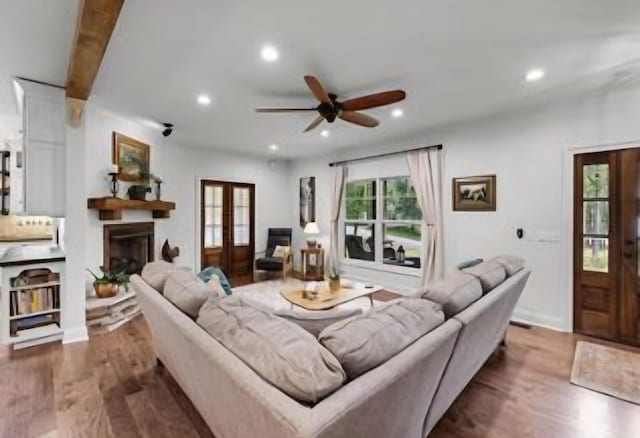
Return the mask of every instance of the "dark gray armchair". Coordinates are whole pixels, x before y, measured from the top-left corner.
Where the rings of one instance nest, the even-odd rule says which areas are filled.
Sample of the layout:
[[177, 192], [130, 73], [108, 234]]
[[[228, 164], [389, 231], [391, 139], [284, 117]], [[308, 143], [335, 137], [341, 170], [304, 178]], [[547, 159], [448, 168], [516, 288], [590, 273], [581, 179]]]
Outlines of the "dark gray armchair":
[[[269, 228], [268, 233], [267, 246], [266, 250], [262, 251], [256, 253], [255, 270], [265, 271], [269, 274], [276, 273], [284, 279], [293, 269], [293, 251], [291, 250], [292, 238], [292, 228]], [[282, 246], [290, 248], [283, 257], [275, 257], [274, 252], [277, 246]]]

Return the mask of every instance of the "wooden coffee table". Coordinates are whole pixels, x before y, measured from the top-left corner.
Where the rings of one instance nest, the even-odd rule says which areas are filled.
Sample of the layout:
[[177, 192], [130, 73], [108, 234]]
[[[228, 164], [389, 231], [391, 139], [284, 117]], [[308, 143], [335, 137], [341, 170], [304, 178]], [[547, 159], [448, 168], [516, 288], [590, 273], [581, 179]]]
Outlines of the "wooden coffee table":
[[299, 288], [287, 290], [281, 290], [281, 296], [291, 303], [305, 309], [314, 311], [330, 309], [338, 305], [363, 297], [368, 297], [373, 307], [373, 300], [372, 295], [378, 291], [382, 290], [382, 286], [372, 285], [364, 285], [357, 283], [352, 287], [342, 287], [338, 290], [334, 292], [331, 291], [327, 283], [319, 283], [315, 298], [310, 298], [311, 294]]

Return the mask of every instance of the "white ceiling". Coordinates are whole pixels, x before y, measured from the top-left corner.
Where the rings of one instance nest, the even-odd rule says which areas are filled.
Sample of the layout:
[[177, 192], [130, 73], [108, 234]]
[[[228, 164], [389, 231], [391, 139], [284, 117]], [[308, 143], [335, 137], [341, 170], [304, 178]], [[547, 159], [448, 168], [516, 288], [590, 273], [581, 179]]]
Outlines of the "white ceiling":
[[[326, 0], [320, 3], [297, 0], [246, 0], [233, 2], [217, 0], [127, 0], [94, 88], [94, 100], [113, 109], [159, 122], [176, 123], [176, 141], [267, 155], [269, 143], [280, 144], [279, 156], [297, 157], [354, 145], [391, 142], [434, 125], [461, 120], [616, 83], [640, 74], [640, 3], [636, 0], [405, 0], [400, 2]], [[2, 0], [0, 23], [0, 112], [6, 111], [6, 78], [12, 74], [59, 84], [64, 84], [77, 0]], [[319, 130], [304, 135], [301, 130], [313, 120], [312, 114], [254, 114], [253, 108], [261, 106], [316, 106], [301, 77], [309, 73], [317, 75], [331, 91], [345, 98], [398, 87], [407, 91], [408, 99], [400, 104], [406, 115], [397, 121], [389, 116], [391, 107], [367, 111], [382, 120], [379, 128], [369, 129], [338, 122], [328, 126], [332, 135], [326, 139], [319, 136]], [[280, 50], [280, 61], [266, 64], [259, 56], [261, 47], [269, 42]], [[523, 75], [531, 67], [543, 67], [548, 76], [538, 83], [525, 83]], [[201, 91], [210, 94], [214, 102], [207, 109], [194, 102]]]
[[14, 116], [17, 112], [11, 77], [16, 76], [64, 86], [75, 25], [78, 0], [0, 0], [0, 116]]

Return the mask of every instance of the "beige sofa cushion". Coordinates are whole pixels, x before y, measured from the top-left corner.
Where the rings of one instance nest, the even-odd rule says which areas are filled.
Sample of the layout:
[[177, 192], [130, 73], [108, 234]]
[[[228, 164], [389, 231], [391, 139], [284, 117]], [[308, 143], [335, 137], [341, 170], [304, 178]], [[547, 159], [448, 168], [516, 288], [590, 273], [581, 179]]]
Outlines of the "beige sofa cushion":
[[210, 299], [202, 307], [196, 322], [264, 379], [290, 396], [300, 401], [315, 403], [342, 386], [346, 378], [345, 373], [337, 359], [309, 333], [295, 324], [271, 314], [250, 306], [239, 296], [228, 296], [222, 299]]
[[493, 260], [489, 260], [469, 268], [462, 270], [462, 272], [472, 275], [477, 278], [478, 278], [482, 286], [483, 293], [486, 293], [498, 286], [506, 279], [506, 272], [504, 267], [500, 264]]
[[189, 267], [179, 267], [171, 263], [164, 261], [153, 261], [146, 264], [142, 269], [141, 276], [145, 282], [158, 291], [162, 293], [167, 278], [170, 272], [174, 270], [190, 271]]
[[504, 267], [507, 276], [510, 277], [518, 272], [524, 268], [524, 259], [520, 257], [512, 255], [501, 255], [493, 259], [493, 260]]
[[168, 275], [164, 285], [164, 296], [177, 307], [192, 318], [196, 318], [201, 307], [208, 298], [213, 297], [217, 297], [212, 288], [206, 284], [193, 272], [184, 270], [171, 270]]
[[451, 277], [434, 283], [426, 287], [422, 297], [441, 305], [445, 315], [451, 317], [465, 309], [474, 302], [482, 297], [483, 291], [480, 280], [472, 275], [457, 271]]
[[363, 315], [358, 315], [333, 324], [322, 331], [317, 339], [338, 358], [348, 376], [352, 379], [379, 365], [395, 355], [419, 338], [444, 322], [444, 316], [439, 305], [422, 299], [409, 299], [404, 298], [391, 301], [386, 305]]

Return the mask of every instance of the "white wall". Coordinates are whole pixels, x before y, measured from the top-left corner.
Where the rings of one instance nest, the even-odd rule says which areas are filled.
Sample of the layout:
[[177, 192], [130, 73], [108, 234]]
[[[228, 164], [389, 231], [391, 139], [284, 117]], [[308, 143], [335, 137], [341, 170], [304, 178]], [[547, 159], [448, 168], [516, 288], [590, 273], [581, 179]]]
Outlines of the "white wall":
[[[564, 330], [572, 329], [571, 256], [567, 249], [571, 246], [570, 217], [562, 203], [571, 203], [571, 176], [564, 174], [572, 167], [565, 162], [571, 159], [571, 151], [580, 147], [637, 141], [640, 147], [640, 126], [637, 115], [640, 110], [640, 88], [613, 92], [604, 91], [567, 102], [493, 116], [485, 119], [447, 126], [410, 137], [405, 141], [387, 145], [373, 145], [349, 150], [342, 154], [294, 161], [291, 165], [291, 198], [294, 208], [292, 216], [297, 244], [304, 238], [297, 224], [298, 204], [297, 182], [299, 177], [316, 176], [318, 220], [322, 233], [328, 233], [328, 161], [434, 144], [444, 144], [445, 164], [443, 195], [445, 230], [445, 266], [448, 273], [461, 261], [477, 257], [487, 258], [500, 253], [522, 254], [534, 272], [516, 310], [516, 319]], [[451, 204], [451, 178], [482, 174], [497, 174], [497, 212], [453, 212]], [[379, 282], [402, 293], [417, 285], [417, 278], [381, 274], [377, 272], [343, 266], [344, 274]], [[519, 241], [515, 234], [518, 227], [525, 228], [525, 238]], [[383, 166], [382, 162], [368, 161], [370, 167]], [[406, 117], [419, 117], [408, 113]]]
[[[235, 155], [210, 149], [186, 148], [175, 144], [172, 139], [163, 137], [159, 129], [152, 128], [94, 105], [88, 105], [86, 112], [86, 145], [88, 157], [86, 167], [86, 191], [88, 197], [108, 196], [108, 183], [104, 177], [105, 169], [110, 165], [112, 158], [112, 132], [116, 131], [151, 145], [151, 171], [163, 179], [162, 198], [176, 203], [176, 210], [171, 212], [170, 219], [155, 219], [156, 227], [155, 252], [156, 258], [160, 258], [160, 247], [167, 237], [172, 246], [180, 246], [181, 254], [177, 263], [199, 269], [199, 248], [197, 242], [199, 231], [199, 206], [197, 202], [198, 178], [208, 178], [220, 180], [254, 183], [256, 187], [256, 252], [266, 247], [267, 227], [287, 226], [289, 222], [289, 199], [282, 194], [287, 192], [288, 176], [288, 162], [277, 162], [270, 166], [268, 159]], [[108, 221], [99, 221], [97, 211], [88, 211], [88, 228], [86, 236], [87, 254], [86, 266], [93, 269], [102, 264], [102, 228]], [[150, 212], [123, 211], [122, 221], [116, 222], [152, 221]], [[119, 197], [126, 197], [126, 186], [122, 182]]]

